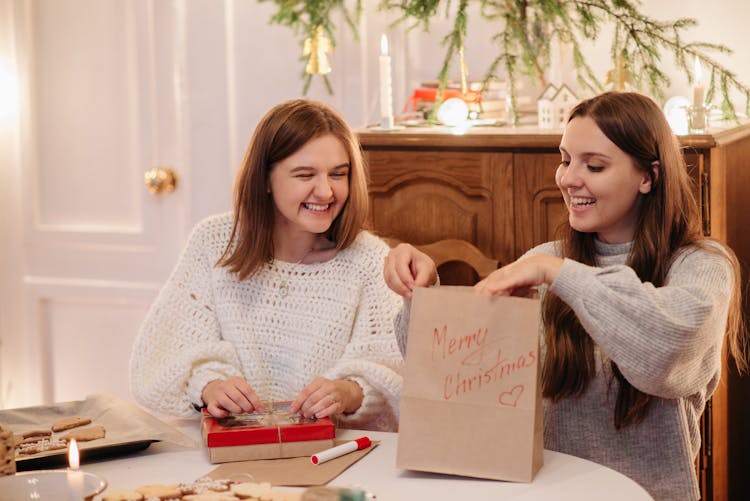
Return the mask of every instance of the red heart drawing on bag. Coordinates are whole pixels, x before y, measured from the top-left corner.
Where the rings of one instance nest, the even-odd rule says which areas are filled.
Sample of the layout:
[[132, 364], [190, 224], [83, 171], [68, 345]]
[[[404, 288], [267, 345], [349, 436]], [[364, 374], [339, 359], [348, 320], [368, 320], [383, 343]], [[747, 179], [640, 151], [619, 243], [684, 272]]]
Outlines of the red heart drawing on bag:
[[500, 392], [498, 400], [500, 405], [507, 406], [516, 407], [518, 401], [524, 391], [524, 385], [516, 385], [509, 391]]

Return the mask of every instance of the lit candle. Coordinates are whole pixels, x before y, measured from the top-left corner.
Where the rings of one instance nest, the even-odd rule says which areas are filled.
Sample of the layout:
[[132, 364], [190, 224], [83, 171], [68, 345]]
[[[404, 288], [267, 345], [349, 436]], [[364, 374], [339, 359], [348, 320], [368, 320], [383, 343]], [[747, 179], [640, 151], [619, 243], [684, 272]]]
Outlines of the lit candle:
[[80, 463], [79, 456], [79, 450], [75, 439], [71, 439], [69, 445], [68, 454], [69, 468], [67, 474], [67, 480], [69, 488], [69, 497], [70, 501], [80, 501], [84, 499], [84, 478], [83, 473], [79, 468]]
[[702, 66], [700, 61], [697, 56], [695, 57], [694, 72], [693, 104], [694, 108], [702, 108], [704, 103], [705, 93], [705, 87], [702, 81]]
[[693, 99], [690, 120], [691, 128], [695, 130], [703, 130], [706, 126], [706, 119], [704, 106], [705, 92], [705, 86], [702, 79], [702, 66], [698, 56], [695, 57], [694, 72], [694, 78]]
[[384, 33], [381, 37], [381, 54], [379, 59], [380, 93], [381, 128], [388, 129], [393, 128], [392, 99], [391, 59], [388, 53], [388, 40]]

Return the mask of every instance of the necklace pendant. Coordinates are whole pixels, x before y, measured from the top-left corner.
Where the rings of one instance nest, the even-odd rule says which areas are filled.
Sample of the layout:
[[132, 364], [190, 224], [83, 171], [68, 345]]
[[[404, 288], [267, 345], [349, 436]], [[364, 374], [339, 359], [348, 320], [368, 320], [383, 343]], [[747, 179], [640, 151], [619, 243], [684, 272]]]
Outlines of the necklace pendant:
[[280, 283], [279, 288], [279, 292], [282, 298], [286, 298], [288, 296], [289, 292], [289, 286], [285, 279]]

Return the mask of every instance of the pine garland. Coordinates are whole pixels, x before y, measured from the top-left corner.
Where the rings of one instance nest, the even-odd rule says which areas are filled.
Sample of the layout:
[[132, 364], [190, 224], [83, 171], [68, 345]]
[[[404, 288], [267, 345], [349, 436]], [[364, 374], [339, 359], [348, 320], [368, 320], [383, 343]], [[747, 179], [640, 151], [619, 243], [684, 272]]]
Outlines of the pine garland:
[[[578, 84], [582, 89], [596, 93], [603, 91], [603, 86], [583, 56], [582, 43], [596, 41], [603, 27], [614, 23], [614, 35], [611, 50], [613, 61], [620, 61], [637, 89], [647, 89], [654, 96], [663, 97], [663, 91], [670, 83], [670, 79], [660, 68], [662, 51], [672, 52], [679, 69], [683, 71], [690, 84], [694, 78], [687, 61], [697, 57], [711, 74], [705, 99], [710, 102], [718, 92], [721, 96], [721, 107], [725, 118], [737, 120], [736, 110], [728, 95], [733, 88], [745, 95], [745, 114], [750, 115], [750, 88], [739, 81], [734, 73], [714, 59], [709, 53], [732, 53], [725, 45], [702, 42], [684, 42], [682, 36], [686, 30], [697, 25], [696, 19], [684, 18], [666, 22], [655, 20], [638, 12], [638, 0], [473, 0], [480, 4], [480, 16], [491, 21], [499, 21], [500, 31], [491, 35], [491, 41], [497, 48], [497, 54], [485, 73], [485, 84], [497, 76], [498, 69], [503, 68], [508, 79], [511, 122], [517, 123], [516, 91], [519, 77], [524, 76], [545, 84], [544, 70], [550, 64], [550, 40], [555, 36], [571, 45]], [[381, 0], [380, 9], [400, 11], [401, 15], [395, 24], [403, 22], [428, 31], [430, 20], [437, 15], [441, 0]], [[442, 40], [447, 49], [439, 76], [440, 94], [448, 81], [448, 72], [457, 52], [457, 47], [466, 37], [467, 16], [466, 11], [468, 0], [459, 0], [451, 32]], [[445, 0], [446, 16], [452, 0]]]
[[[452, 16], [453, 26], [442, 42], [446, 52], [438, 77], [439, 83], [438, 101], [448, 81], [451, 64], [462, 49], [467, 36], [469, 2], [479, 2], [480, 16], [497, 24], [501, 28], [489, 37], [498, 52], [485, 72], [485, 84], [498, 77], [499, 69], [503, 69], [508, 80], [511, 121], [517, 123], [516, 91], [520, 78], [527, 77], [543, 85], [547, 84], [544, 71], [550, 64], [550, 41], [555, 37], [571, 46], [577, 81], [581, 89], [594, 93], [602, 92], [603, 86], [583, 56], [582, 44], [595, 42], [604, 27], [614, 25], [614, 35], [610, 50], [613, 60], [622, 71], [626, 71], [635, 89], [647, 89], [654, 96], [661, 97], [671, 79], [660, 69], [662, 52], [671, 52], [678, 67], [692, 84], [693, 76], [689, 63], [696, 57], [707, 68], [710, 75], [706, 96], [707, 102], [711, 102], [717, 94], [721, 96], [720, 106], [725, 118], [737, 120], [737, 114], [728, 94], [734, 89], [745, 95], [745, 114], [750, 116], [750, 87], [740, 82], [735, 74], [712, 57], [711, 53], [732, 53], [729, 48], [721, 44], [683, 41], [683, 33], [699, 24], [693, 18], [680, 18], [674, 21], [660, 21], [641, 14], [639, 0], [380, 0], [378, 10], [396, 12], [400, 15], [393, 25], [404, 23], [428, 31], [432, 19], [439, 15]], [[357, 28], [362, 12], [362, 0], [258, 0], [277, 4], [278, 9], [271, 19], [272, 23], [290, 27], [304, 42], [322, 31], [335, 47], [333, 15], [339, 11], [358, 40]], [[303, 93], [307, 92], [314, 74], [303, 73], [304, 84]], [[324, 73], [323, 79], [330, 94], [333, 90], [327, 77]], [[457, 1], [457, 6], [451, 14], [452, 3]], [[442, 5], [445, 13], [439, 12]]]

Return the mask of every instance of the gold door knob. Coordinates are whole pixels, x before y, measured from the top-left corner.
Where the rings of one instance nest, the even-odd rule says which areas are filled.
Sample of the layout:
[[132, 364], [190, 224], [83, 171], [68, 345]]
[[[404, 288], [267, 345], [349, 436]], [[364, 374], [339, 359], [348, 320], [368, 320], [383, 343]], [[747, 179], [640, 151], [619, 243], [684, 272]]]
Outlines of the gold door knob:
[[144, 182], [149, 191], [153, 194], [169, 193], [174, 191], [177, 188], [178, 178], [175, 170], [169, 167], [155, 167], [146, 171], [144, 178]]

